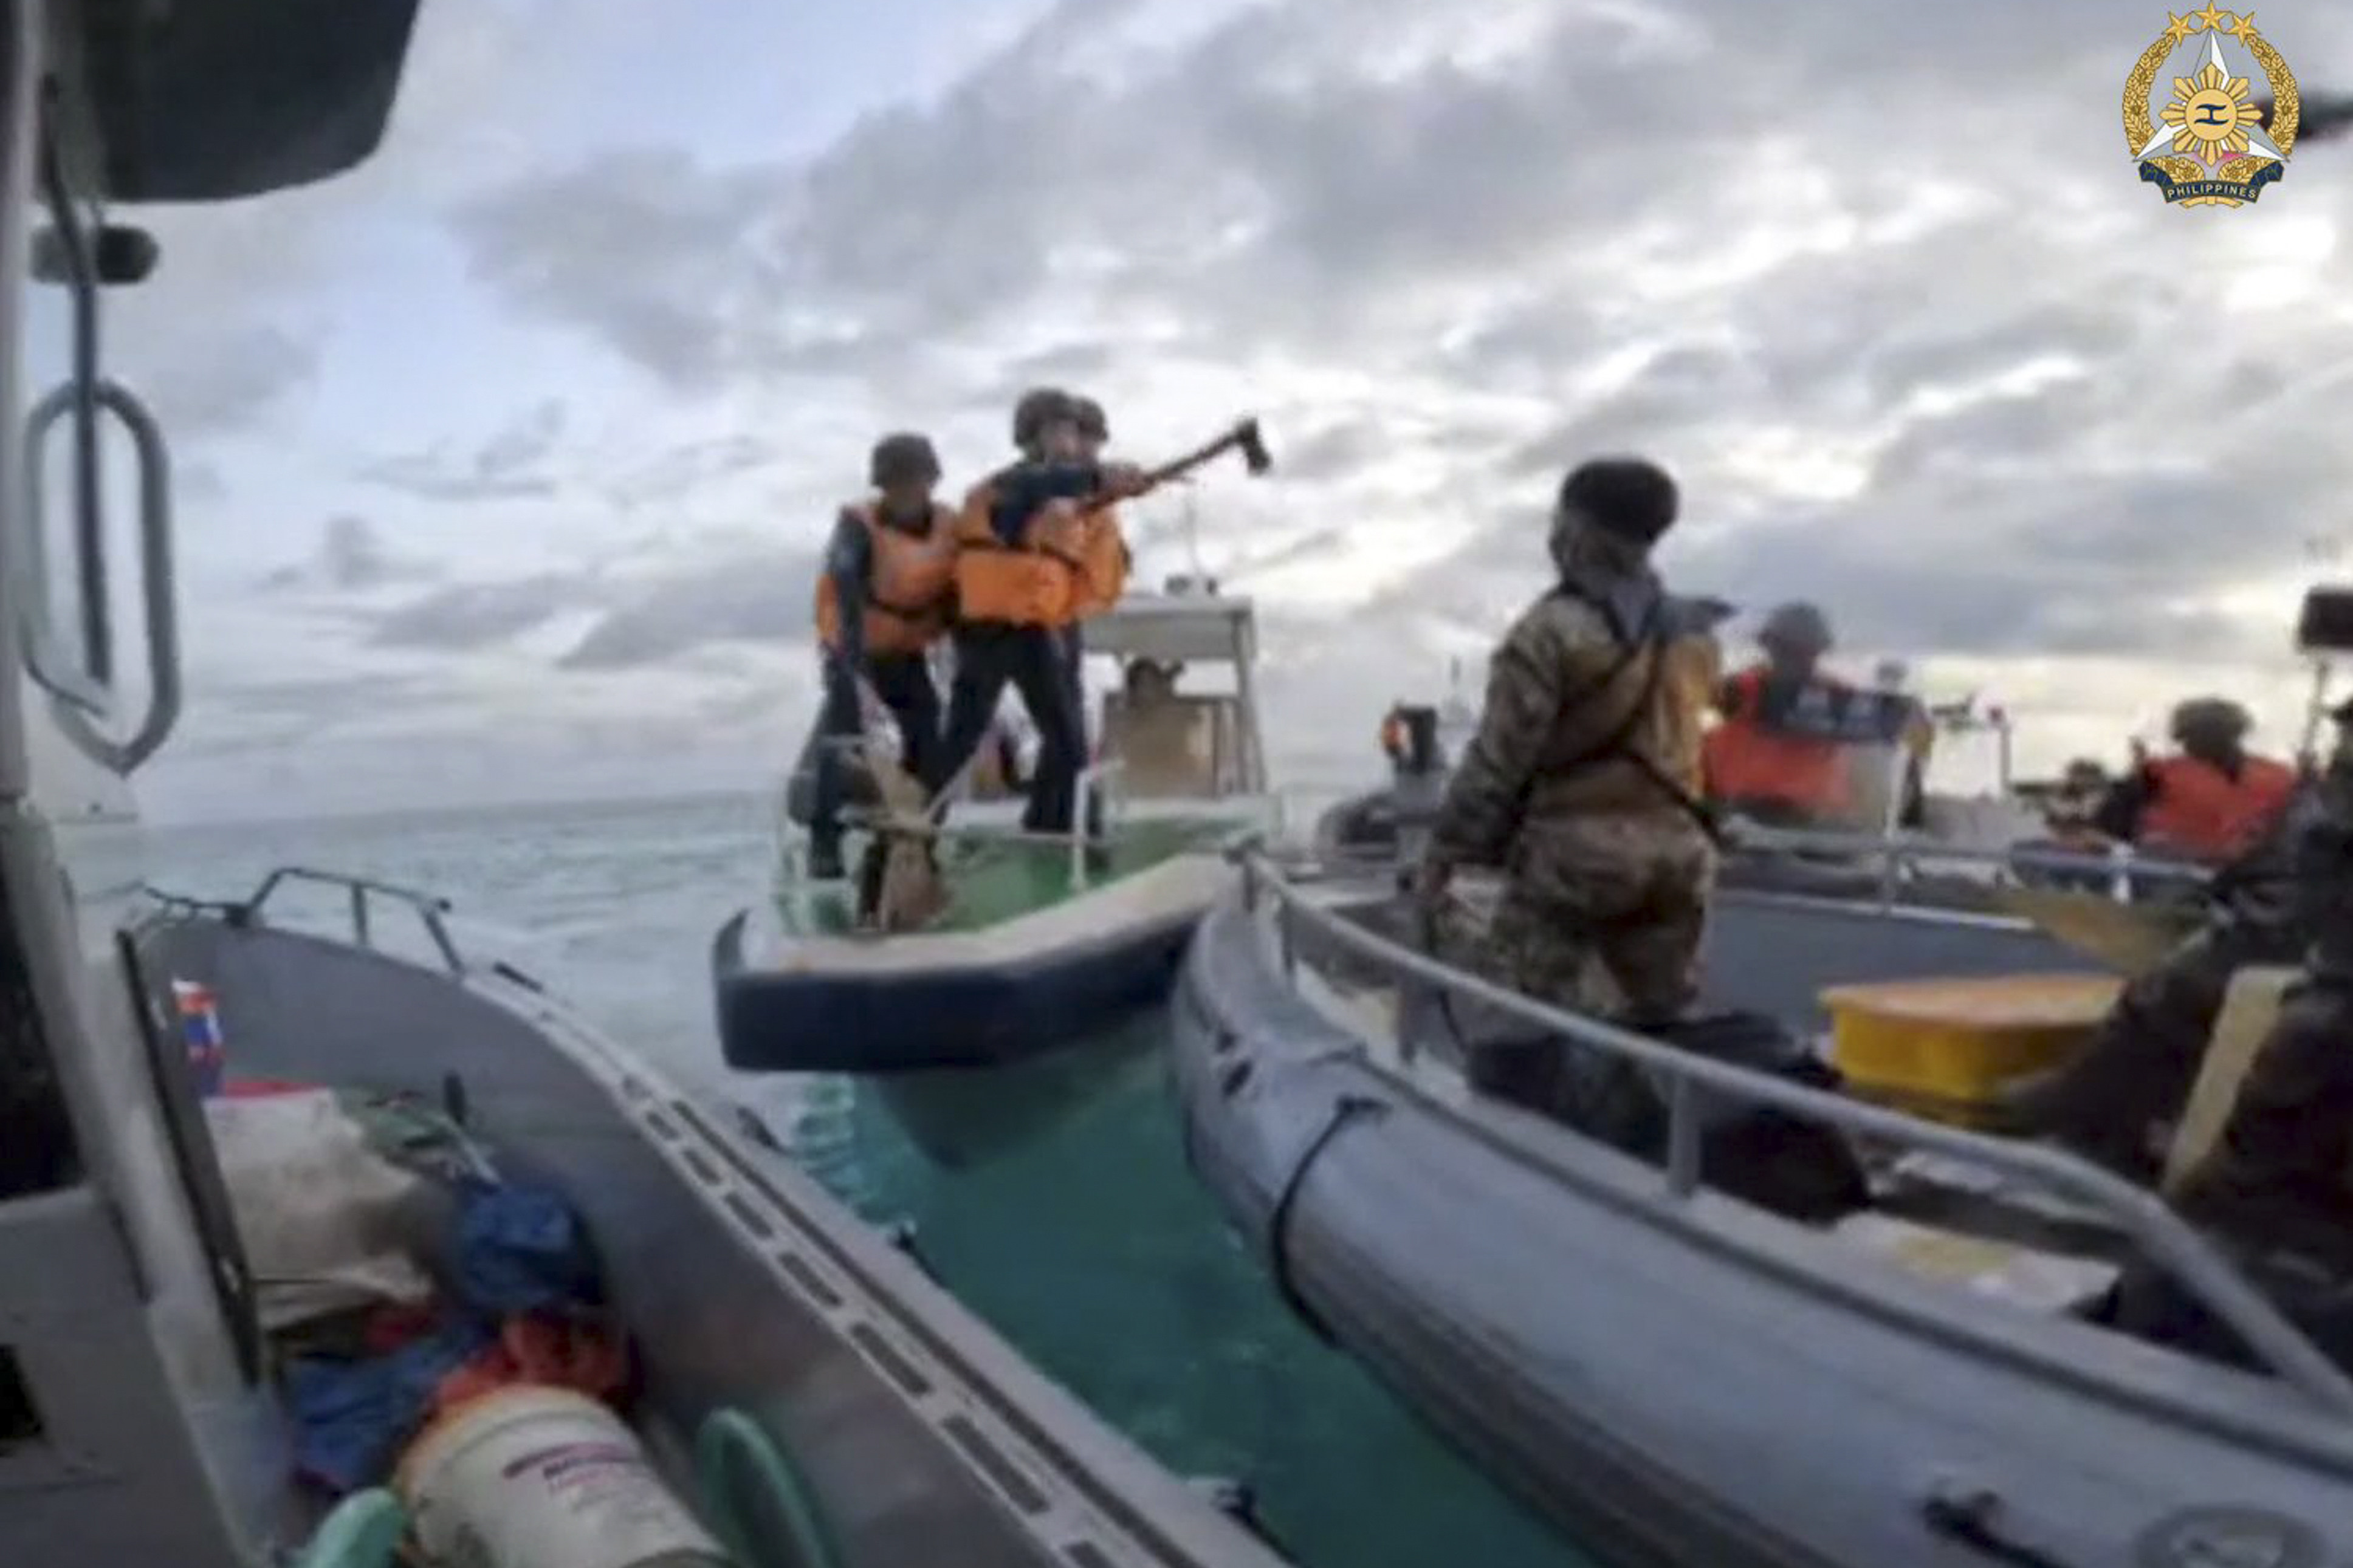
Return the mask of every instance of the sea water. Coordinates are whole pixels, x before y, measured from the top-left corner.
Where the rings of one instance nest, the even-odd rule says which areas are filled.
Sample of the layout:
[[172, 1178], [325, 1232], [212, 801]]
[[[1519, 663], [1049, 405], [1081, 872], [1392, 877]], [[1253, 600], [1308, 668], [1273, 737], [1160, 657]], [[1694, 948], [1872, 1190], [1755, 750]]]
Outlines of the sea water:
[[[359, 873], [449, 897], [456, 938], [473, 954], [508, 959], [689, 1085], [755, 1110], [831, 1189], [871, 1221], [904, 1225], [923, 1264], [1039, 1367], [1179, 1474], [1245, 1483], [1271, 1537], [1308, 1568], [1421, 1568], [1432, 1563], [1480, 1563], [1481, 1568], [1578, 1568], [1583, 1560], [1431, 1436], [1367, 1374], [1293, 1318], [1187, 1171], [1155, 1019], [1044, 1062], [989, 1074], [922, 1075], [888, 1083], [733, 1075], [718, 1061], [708, 989], [710, 937], [724, 917], [761, 897], [769, 868], [770, 810], [750, 798], [580, 805], [158, 830], [151, 837], [151, 879], [166, 890], [219, 898], [246, 896], [272, 867], [297, 863]], [[290, 887], [280, 922], [332, 931], [350, 917], [341, 894]], [[382, 907], [374, 934], [384, 948], [430, 962], [433, 950], [413, 915]]]

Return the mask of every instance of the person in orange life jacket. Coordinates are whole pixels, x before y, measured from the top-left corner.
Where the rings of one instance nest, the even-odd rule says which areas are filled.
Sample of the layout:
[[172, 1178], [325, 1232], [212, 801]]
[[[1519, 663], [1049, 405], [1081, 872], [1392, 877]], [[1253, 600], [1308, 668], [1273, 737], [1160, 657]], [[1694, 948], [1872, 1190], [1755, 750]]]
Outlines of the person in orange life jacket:
[[1006, 684], [1018, 689], [1039, 740], [1022, 826], [1031, 832], [1063, 834], [1071, 831], [1076, 776], [1084, 761], [1084, 721], [1076, 698], [1071, 628], [1077, 606], [1072, 586], [1076, 571], [1058, 529], [1073, 516], [1076, 503], [1110, 487], [1133, 483], [1133, 471], [1087, 461], [1077, 401], [1050, 387], [1027, 394], [1015, 407], [1013, 436], [1023, 459], [992, 476], [970, 492], [959, 522], [959, 618], [954, 629], [956, 662], [944, 740], [928, 784], [935, 793], [950, 783], [987, 736]]
[[948, 627], [955, 556], [954, 514], [933, 499], [942, 471], [934, 450], [923, 436], [903, 433], [886, 437], [872, 450], [869, 470], [875, 498], [843, 508], [830, 537], [817, 590], [817, 622], [825, 654], [815, 799], [811, 825], [810, 873], [822, 879], [842, 876], [840, 813], [847, 786], [848, 746], [864, 732], [859, 682], [869, 684], [891, 712], [902, 735], [902, 764], [921, 781], [936, 772], [941, 713], [926, 653]]
[[2264, 834], [2295, 790], [2296, 773], [2285, 764], [2248, 754], [2243, 744], [2253, 721], [2243, 708], [2224, 699], [2207, 698], [2186, 701], [2175, 709], [2169, 729], [2179, 750], [2175, 755], [2144, 762], [2111, 790], [2094, 815], [2094, 824], [2110, 837], [2129, 842], [2149, 851], [2216, 865], [2234, 858]]
[[1826, 616], [1813, 605], [1799, 602], [1781, 605], [1769, 614], [1757, 638], [1767, 658], [1725, 680], [1716, 701], [1721, 721], [1708, 735], [1704, 752], [1708, 797], [1756, 820], [1802, 825], [1836, 817], [1852, 808], [1852, 747], [1863, 743], [1903, 743], [1917, 756], [1918, 705], [1900, 694], [1863, 691], [1820, 672], [1820, 658], [1835, 643]]

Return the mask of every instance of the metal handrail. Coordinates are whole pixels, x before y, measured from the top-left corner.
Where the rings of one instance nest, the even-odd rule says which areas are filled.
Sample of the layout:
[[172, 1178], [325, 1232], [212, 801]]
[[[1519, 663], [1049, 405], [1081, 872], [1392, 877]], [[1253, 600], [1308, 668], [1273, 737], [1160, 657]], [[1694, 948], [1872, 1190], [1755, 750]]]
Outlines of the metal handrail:
[[2042, 1185], [2104, 1213], [2299, 1393], [2333, 1414], [2353, 1420], [2353, 1383], [2159, 1198], [2062, 1150], [2007, 1142], [1763, 1075], [1668, 1046], [1605, 1022], [1551, 1006], [1436, 961], [1347, 921], [1293, 887], [1256, 839], [1244, 839], [1228, 851], [1240, 864], [1247, 908], [1264, 891], [1276, 898], [1287, 919], [1300, 919], [1345, 948], [1428, 984], [1458, 993], [1577, 1043], [1661, 1075], [1668, 1081], [1669, 1149], [1667, 1192], [1681, 1200], [1700, 1186], [1696, 1089], [1781, 1111], [1853, 1134], [1939, 1154]]
[[1898, 895], [1898, 872], [1904, 866], [1934, 861], [2076, 873], [2104, 878], [2118, 901], [2128, 901], [2135, 879], [2194, 886], [2212, 880], [2210, 868], [2146, 855], [2125, 843], [2102, 855], [2027, 845], [1999, 847], [1956, 844], [1918, 834], [1870, 835], [1816, 829], [1796, 829], [1735, 822], [1728, 832], [1732, 850], [1779, 850], [1839, 854], [1880, 863], [1882, 906], [1893, 905]]
[[226, 908], [232, 923], [259, 922], [264, 908], [282, 884], [298, 881], [341, 888], [348, 892], [353, 941], [360, 947], [374, 947], [370, 900], [375, 897], [405, 905], [415, 912], [451, 974], [464, 975], [468, 969], [443, 917], [452, 910], [451, 901], [443, 897], [364, 877], [298, 866], [282, 866], [269, 871], [248, 898]]

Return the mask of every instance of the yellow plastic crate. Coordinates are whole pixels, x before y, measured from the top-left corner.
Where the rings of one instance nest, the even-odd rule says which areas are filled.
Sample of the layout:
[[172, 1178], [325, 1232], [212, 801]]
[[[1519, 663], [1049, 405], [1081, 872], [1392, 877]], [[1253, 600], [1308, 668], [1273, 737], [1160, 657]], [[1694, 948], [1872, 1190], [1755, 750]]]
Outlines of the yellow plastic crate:
[[1985, 1121], [2012, 1081], [2055, 1068], [2075, 1052], [2115, 1003], [2123, 982], [2110, 973], [2040, 973], [1891, 982], [1835, 987], [1820, 994], [1832, 1018], [1832, 1059], [1853, 1089], [1957, 1121]]

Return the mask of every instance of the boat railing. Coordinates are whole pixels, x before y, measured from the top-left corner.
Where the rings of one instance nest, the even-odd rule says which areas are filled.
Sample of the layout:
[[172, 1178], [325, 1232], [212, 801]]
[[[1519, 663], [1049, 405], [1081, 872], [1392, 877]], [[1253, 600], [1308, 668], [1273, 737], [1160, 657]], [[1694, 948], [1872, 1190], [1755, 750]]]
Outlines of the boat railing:
[[445, 920], [452, 906], [447, 898], [361, 876], [298, 866], [280, 866], [268, 873], [249, 897], [220, 907], [225, 919], [233, 924], [262, 923], [265, 909], [281, 888], [299, 882], [343, 889], [346, 895], [352, 941], [364, 949], [375, 947], [374, 903], [383, 901], [403, 906], [416, 915], [448, 972], [454, 975], [464, 975], [468, 969]]
[[1090, 819], [1095, 800], [1103, 799], [1105, 830], [1110, 829], [1112, 810], [1118, 797], [1114, 785], [1124, 776], [1124, 765], [1119, 758], [1104, 758], [1080, 771], [1075, 783], [1071, 827], [1070, 834], [1070, 885], [1075, 892], [1088, 885], [1088, 849], [1091, 844]]
[[1728, 835], [1732, 849], [1839, 855], [1879, 865], [1881, 906], [1891, 907], [1898, 900], [1904, 871], [1929, 863], [1989, 866], [2011, 871], [2026, 869], [2073, 875], [2102, 883], [2117, 901], [2131, 901], [2141, 884], [2162, 883], [2189, 888], [2211, 879], [2209, 868], [2144, 854], [2127, 843], [2101, 854], [2026, 844], [2005, 846], [1959, 844], [1918, 834], [1873, 834], [1770, 826], [1740, 821], [1730, 825]]
[[2059, 1194], [2099, 1214], [2182, 1286], [2290, 1385], [2331, 1415], [2353, 1420], [2353, 1383], [2190, 1226], [2152, 1194], [2062, 1150], [2002, 1141], [1756, 1072], [1664, 1044], [1614, 1025], [1544, 1004], [1412, 950], [1350, 921], [1294, 884], [1254, 835], [1229, 847], [1242, 871], [1243, 899], [1251, 910], [1271, 897], [1280, 908], [1282, 962], [1297, 962], [1291, 921], [1403, 977], [1459, 994], [1592, 1050], [1639, 1066], [1664, 1083], [1668, 1121], [1663, 1189], [1673, 1200], [1687, 1200], [1702, 1186], [1702, 1096], [1769, 1108], [1857, 1137], [1958, 1161]]

